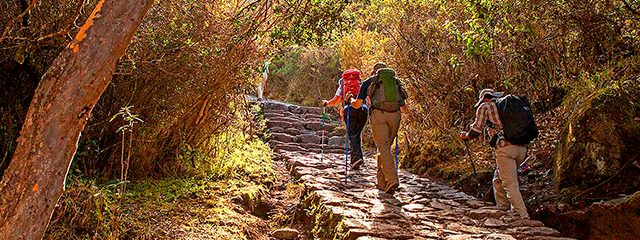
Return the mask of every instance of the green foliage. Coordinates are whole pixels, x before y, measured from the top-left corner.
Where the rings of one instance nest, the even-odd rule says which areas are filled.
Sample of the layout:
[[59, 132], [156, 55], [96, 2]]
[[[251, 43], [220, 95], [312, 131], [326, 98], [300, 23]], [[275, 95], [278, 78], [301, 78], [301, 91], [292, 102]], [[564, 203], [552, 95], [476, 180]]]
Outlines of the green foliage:
[[267, 90], [269, 98], [311, 106], [320, 106], [322, 99], [330, 99], [334, 96], [337, 86], [337, 82], [340, 77], [341, 72], [339, 59], [334, 47], [326, 46], [324, 48], [292, 46], [281, 51], [276, 55], [272, 62], [270, 67], [271, 73], [268, 80], [268, 88]]
[[275, 182], [276, 175], [270, 165], [271, 161], [269, 146], [260, 140], [256, 138], [251, 139], [240, 130], [236, 129], [232, 129], [213, 138], [206, 144], [199, 148], [194, 149], [186, 144], [183, 149], [184, 154], [178, 155], [178, 160], [195, 163], [194, 168], [189, 170], [210, 180], [231, 179], [239, 179], [244, 181], [257, 180], [269, 184]]
[[101, 188], [97, 187], [95, 182], [76, 178], [71, 180], [67, 183], [65, 192], [58, 202], [45, 236], [46, 239], [85, 239], [89, 238], [102, 239], [115, 239], [118, 237], [113, 235], [115, 228], [123, 229], [125, 225], [114, 225], [110, 224], [117, 205], [113, 200], [113, 193], [111, 188], [105, 186]]
[[110, 122], [114, 121], [116, 118], [121, 117], [125, 123], [125, 124], [118, 128], [116, 132], [122, 132], [133, 131], [133, 128], [136, 122], [144, 122], [143, 120], [139, 118], [137, 114], [133, 114], [131, 111], [132, 106], [125, 106], [127, 107], [122, 107], [119, 112], [112, 117], [109, 121]]
[[277, 45], [284, 46], [295, 44], [301, 45], [316, 44], [321, 46], [325, 43], [334, 40], [344, 31], [351, 27], [355, 21], [355, 15], [348, 13], [345, 9], [353, 0], [330, 0], [298, 1], [284, 0], [281, 5], [277, 6], [274, 10], [275, 18], [282, 18], [282, 23], [275, 26], [270, 36]]
[[319, 198], [312, 193], [308, 193], [303, 197], [300, 208], [305, 209], [305, 217], [310, 217], [309, 221], [312, 228], [311, 232], [315, 238], [322, 239], [347, 239], [347, 233], [343, 225], [344, 223], [344, 217], [334, 215], [330, 209], [321, 202]]

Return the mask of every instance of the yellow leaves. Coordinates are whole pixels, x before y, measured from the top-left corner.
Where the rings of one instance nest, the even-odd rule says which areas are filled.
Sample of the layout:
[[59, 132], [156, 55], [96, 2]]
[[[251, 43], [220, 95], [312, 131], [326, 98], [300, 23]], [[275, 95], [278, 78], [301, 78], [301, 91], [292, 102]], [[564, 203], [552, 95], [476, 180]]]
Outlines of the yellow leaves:
[[634, 21], [629, 19], [625, 21], [625, 25], [628, 27], [632, 27], [634, 22]]
[[340, 61], [342, 69], [356, 68], [364, 72], [363, 77], [367, 77], [375, 63], [380, 61], [384, 62], [387, 58], [384, 50], [386, 44], [390, 39], [376, 32], [373, 32], [360, 29], [355, 29], [353, 32], [343, 37], [339, 42], [339, 49]]

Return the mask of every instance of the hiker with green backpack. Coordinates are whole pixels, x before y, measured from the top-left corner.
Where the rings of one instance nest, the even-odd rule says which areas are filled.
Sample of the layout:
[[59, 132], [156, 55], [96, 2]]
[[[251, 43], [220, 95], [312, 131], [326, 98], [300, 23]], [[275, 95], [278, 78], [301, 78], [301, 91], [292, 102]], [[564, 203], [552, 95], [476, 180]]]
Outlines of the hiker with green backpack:
[[496, 92], [492, 89], [485, 89], [479, 92], [479, 100], [475, 106], [477, 108], [475, 120], [469, 132], [460, 132], [460, 138], [465, 141], [479, 137], [486, 125], [492, 137], [490, 144], [495, 150], [497, 167], [493, 179], [493, 189], [497, 207], [503, 210], [511, 209], [518, 213], [522, 219], [530, 219], [521, 194], [517, 177], [517, 169], [526, 157], [527, 151], [526, 145], [537, 137], [539, 133], [528, 100], [522, 96], [510, 95], [505, 96], [503, 92]]
[[405, 101], [408, 97], [406, 92], [400, 81], [396, 76], [396, 72], [383, 63], [376, 63], [371, 77], [364, 81], [361, 86], [357, 98], [350, 101], [354, 108], [359, 108], [364, 105], [368, 97], [370, 101], [371, 128], [374, 140], [379, 153], [377, 161], [377, 188], [387, 193], [392, 194], [399, 188], [399, 180], [397, 172], [397, 141], [396, 144], [396, 159], [392, 153], [391, 148], [394, 139], [396, 139], [401, 120], [401, 110], [406, 111]]

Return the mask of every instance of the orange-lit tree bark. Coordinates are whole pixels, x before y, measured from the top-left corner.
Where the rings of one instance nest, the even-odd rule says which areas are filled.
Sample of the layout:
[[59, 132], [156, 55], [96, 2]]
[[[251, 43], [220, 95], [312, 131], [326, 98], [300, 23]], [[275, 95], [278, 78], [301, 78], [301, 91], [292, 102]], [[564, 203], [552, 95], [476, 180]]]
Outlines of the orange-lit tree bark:
[[95, 104], [110, 82], [118, 60], [122, 55], [146, 13], [153, 4], [153, 0], [100, 0], [96, 7], [73, 41], [61, 53], [43, 76], [36, 91], [27, 114], [13, 158], [0, 183], [0, 235], [2, 239], [39, 239], [43, 236], [55, 206], [64, 189], [65, 178], [76, 150], [79, 137]]

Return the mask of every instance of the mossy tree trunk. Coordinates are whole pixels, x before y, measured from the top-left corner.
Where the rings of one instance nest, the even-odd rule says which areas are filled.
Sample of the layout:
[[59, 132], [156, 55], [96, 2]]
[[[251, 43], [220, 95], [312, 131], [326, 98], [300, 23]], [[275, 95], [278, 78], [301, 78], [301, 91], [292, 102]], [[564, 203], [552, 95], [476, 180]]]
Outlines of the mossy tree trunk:
[[45, 231], [56, 204], [64, 189], [65, 178], [76, 150], [79, 137], [94, 106], [110, 82], [118, 60], [123, 55], [135, 32], [154, 1], [150, 0], [100, 0], [93, 12], [72, 42], [62, 52], [43, 76], [36, 91], [25, 120], [14, 156], [0, 183], [0, 235], [4, 239], [41, 239]]

